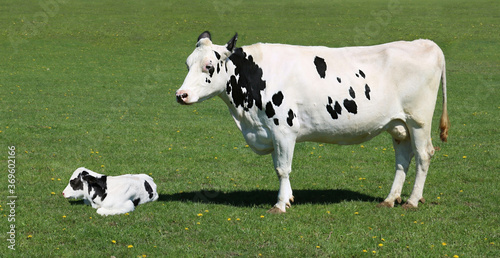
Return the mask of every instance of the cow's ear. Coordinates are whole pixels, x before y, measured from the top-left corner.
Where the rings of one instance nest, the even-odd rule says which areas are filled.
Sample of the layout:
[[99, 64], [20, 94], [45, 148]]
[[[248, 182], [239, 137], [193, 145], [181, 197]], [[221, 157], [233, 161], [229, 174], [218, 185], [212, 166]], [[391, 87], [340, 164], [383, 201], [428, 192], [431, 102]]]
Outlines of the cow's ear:
[[201, 36], [199, 36], [197, 41], [199, 41], [204, 38], [208, 38], [211, 42], [211, 35], [209, 31], [204, 31], [204, 32], [199, 35]]
[[226, 44], [226, 49], [231, 52], [232, 52], [235, 46], [237, 39], [238, 35], [236, 32], [235, 34], [231, 40]]

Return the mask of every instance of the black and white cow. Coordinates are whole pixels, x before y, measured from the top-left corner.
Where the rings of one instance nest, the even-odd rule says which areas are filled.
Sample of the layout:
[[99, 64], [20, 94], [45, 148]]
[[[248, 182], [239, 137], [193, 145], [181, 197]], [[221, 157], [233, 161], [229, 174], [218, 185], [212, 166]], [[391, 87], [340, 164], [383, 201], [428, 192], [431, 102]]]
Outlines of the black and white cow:
[[63, 192], [63, 196], [68, 199], [84, 199], [84, 202], [97, 209], [97, 213], [104, 216], [111, 215], [121, 214], [133, 211], [137, 205], [152, 201], [156, 201], [158, 198], [157, 187], [152, 178], [145, 174], [129, 174], [117, 176], [108, 176], [97, 173], [83, 167], [75, 170], [69, 181], [69, 183]]
[[224, 46], [212, 44], [210, 32], [204, 32], [199, 37], [195, 50], [187, 59], [188, 73], [183, 84], [176, 93], [177, 101], [182, 104], [193, 104], [218, 95], [226, 103], [237, 125], [249, 146], [257, 153], [262, 155], [271, 153], [280, 183], [277, 203], [269, 212], [285, 212], [294, 199], [289, 179], [295, 142], [308, 141], [339, 144], [358, 144], [369, 140], [384, 131], [392, 135], [396, 159], [396, 174], [390, 193], [381, 205], [393, 207], [395, 201], [401, 202], [401, 192], [411, 159], [415, 156], [416, 164], [416, 179], [412, 193], [404, 207], [417, 207], [419, 201], [423, 201], [423, 188], [434, 149], [431, 140], [431, 124], [440, 83], [442, 80], [443, 102], [443, 111], [440, 122], [441, 140], [447, 141], [449, 123], [446, 105], [446, 83], [444, 54], [436, 44], [429, 40], [402, 41], [373, 46], [361, 47], [331, 48], [316, 46], [299, 46], [260, 43], [235, 49], [237, 34]]

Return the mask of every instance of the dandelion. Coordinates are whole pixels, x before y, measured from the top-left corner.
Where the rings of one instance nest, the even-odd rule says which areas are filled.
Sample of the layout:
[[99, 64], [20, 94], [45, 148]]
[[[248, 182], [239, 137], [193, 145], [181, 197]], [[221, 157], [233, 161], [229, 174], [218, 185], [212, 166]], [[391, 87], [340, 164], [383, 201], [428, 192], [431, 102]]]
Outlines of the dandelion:
[[319, 249], [321, 247], [319, 245], [315, 247]]
[[52, 181], [56, 180], [54, 179], [56, 178], [51, 178]]
[[128, 245], [127, 248], [133, 248], [133, 245]]
[[28, 239], [33, 237], [31, 236], [33, 235], [28, 235], [27, 237]]
[[455, 258], [459, 258], [459, 256], [457, 255], [452, 256]]
[[329, 211], [327, 211], [327, 214], [331, 214], [331, 212]]
[[63, 215], [62, 217], [63, 219], [66, 218], [66, 215]]
[[188, 226], [187, 228], [186, 226], [185, 230], [189, 230]]
[[448, 245], [444, 242], [442, 242], [442, 245], [444, 246]]
[[380, 239], [385, 242], [385, 239], [383, 238]]
[[264, 218], [266, 216], [262, 215], [261, 214], [260, 218]]
[[376, 251], [372, 251], [373, 254], [376, 254]]
[[359, 212], [355, 212], [354, 215], [359, 215]]
[[111, 240], [111, 243], [116, 244], [117, 243], [116, 240]]
[[127, 213], [123, 214], [125, 215], [129, 215], [128, 211]]
[[367, 253], [367, 250], [365, 249], [362, 251], [365, 253]]
[[377, 245], [380, 247], [383, 247], [383, 244], [381, 243]]
[[226, 219], [229, 221], [231, 221], [231, 218]]
[[466, 156], [461, 157], [464, 159], [465, 159], [468, 157]]
[[201, 213], [200, 213], [196, 215], [200, 217], [204, 215]]
[[238, 221], [240, 221], [240, 218], [235, 219]]

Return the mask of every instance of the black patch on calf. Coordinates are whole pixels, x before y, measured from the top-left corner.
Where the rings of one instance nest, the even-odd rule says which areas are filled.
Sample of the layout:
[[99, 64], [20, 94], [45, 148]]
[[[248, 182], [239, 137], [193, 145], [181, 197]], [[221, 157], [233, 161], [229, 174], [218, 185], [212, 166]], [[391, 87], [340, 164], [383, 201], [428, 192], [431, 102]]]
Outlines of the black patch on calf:
[[[71, 186], [73, 190], [83, 190], [82, 173], [80, 173], [77, 177], [71, 180], [70, 181], [70, 186]], [[89, 173], [84, 172], [87, 174]]]
[[284, 98], [284, 96], [280, 90], [278, 93], [277, 91], [277, 93], [273, 95], [272, 100], [273, 104], [277, 106], [278, 108], [281, 105]]
[[350, 87], [349, 92], [350, 95], [354, 100], [355, 96], [355, 92], [352, 87]]
[[150, 184], [145, 180], [144, 183], [145, 190], [148, 192], [150, 200], [153, 197], [154, 193], [154, 192]]
[[206, 77], [206, 82], [209, 83], [211, 83], [211, 81], [207, 78]]
[[359, 70], [359, 74], [364, 78], [365, 78], [365, 74], [364, 73], [362, 70]]
[[[231, 96], [235, 107], [242, 106], [246, 112], [247, 111], [252, 108], [254, 104], [262, 111], [262, 104], [261, 91], [265, 90], [266, 86], [266, 82], [262, 80], [263, 72], [261, 68], [253, 61], [253, 57], [251, 55], [247, 57], [247, 55], [242, 48], [237, 48], [229, 58], [236, 67], [234, 72], [238, 79], [232, 75], [230, 80], [232, 89], [232, 95]], [[242, 90], [245, 89], [245, 92]]]
[[95, 193], [92, 197], [92, 201], [93, 200], [98, 197], [97, 196], [101, 197], [101, 201], [105, 199], [107, 195], [106, 191], [107, 189], [107, 176], [103, 176], [99, 178], [89, 175], [84, 175], [83, 180], [87, 181], [88, 185], [88, 193], [90, 194], [93, 189]]
[[345, 99], [343, 103], [345, 109], [349, 112], [355, 114], [357, 114], [357, 105], [355, 101], [353, 100], [351, 100]]
[[220, 65], [218, 62], [217, 67], [217, 74], [221, 73], [220, 72]]
[[133, 201], [134, 206], [138, 206], [140, 202], [140, 198], [138, 198], [134, 200]]
[[368, 100], [370, 100], [370, 94], [371, 90], [369, 86], [366, 84], [365, 85], [365, 95]]
[[293, 126], [293, 120], [296, 115], [294, 114], [293, 110], [290, 109], [288, 113], [288, 115], [287, 122], [289, 126]]
[[214, 51], [214, 53], [217, 59], [219, 60], [221, 56], [217, 51]]
[[278, 118], [274, 118], [274, 120], [273, 120], [275, 125], [278, 126], [279, 126], [279, 119]]
[[269, 101], [266, 105], [265, 110], [266, 108], [265, 112], [268, 118], [272, 118], [275, 114], [275, 109], [274, 111], [273, 104], [270, 102]]
[[316, 56], [314, 60], [314, 63], [316, 67], [316, 69], [321, 78], [325, 78], [326, 76], [327, 65], [326, 64], [323, 58]]
[[341, 78], [339, 77], [337, 77], [337, 80], [340, 84], [341, 82]]

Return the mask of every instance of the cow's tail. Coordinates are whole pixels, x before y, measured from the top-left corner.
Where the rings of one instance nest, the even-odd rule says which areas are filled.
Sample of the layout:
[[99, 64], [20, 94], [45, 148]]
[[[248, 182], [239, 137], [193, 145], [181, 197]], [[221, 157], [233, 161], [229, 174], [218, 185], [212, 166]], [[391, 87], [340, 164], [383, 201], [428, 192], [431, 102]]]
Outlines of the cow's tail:
[[440, 120], [440, 137], [443, 142], [447, 142], [448, 135], [448, 131], [450, 127], [450, 124], [447, 109], [447, 101], [446, 80], [446, 70], [444, 58], [443, 59], [443, 66], [441, 78], [442, 86], [443, 103], [442, 114]]

